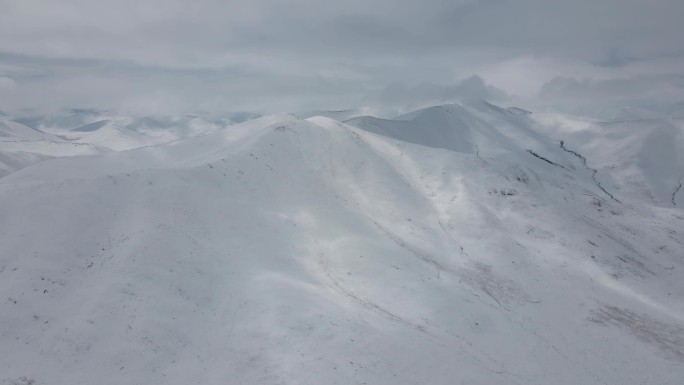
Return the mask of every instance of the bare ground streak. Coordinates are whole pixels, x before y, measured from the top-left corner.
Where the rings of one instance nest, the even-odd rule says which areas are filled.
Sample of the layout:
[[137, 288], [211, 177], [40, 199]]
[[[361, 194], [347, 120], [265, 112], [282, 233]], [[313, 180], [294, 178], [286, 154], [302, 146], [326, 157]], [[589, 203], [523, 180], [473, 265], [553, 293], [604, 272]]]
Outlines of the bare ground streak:
[[630, 310], [609, 305], [606, 305], [601, 308], [593, 310], [589, 321], [600, 325], [617, 327], [627, 332], [643, 342], [657, 348], [671, 360], [684, 362], [684, 329], [680, 325], [672, 324], [668, 324], [654, 319], [647, 315], [637, 313]]
[[535, 157], [548, 163], [555, 166], [565, 169], [565, 167], [550, 160], [540, 155], [532, 150], [528, 149], [526, 151]]
[[581, 160], [584, 167], [588, 170], [592, 172], [592, 178], [598, 187], [607, 195], [613, 200], [618, 203], [622, 203], [605, 189], [596, 178], [597, 170], [588, 166], [586, 158], [577, 152], [569, 149], [565, 147], [563, 139], [562, 141], [561, 139], [560, 144], [561, 149], [577, 157]]

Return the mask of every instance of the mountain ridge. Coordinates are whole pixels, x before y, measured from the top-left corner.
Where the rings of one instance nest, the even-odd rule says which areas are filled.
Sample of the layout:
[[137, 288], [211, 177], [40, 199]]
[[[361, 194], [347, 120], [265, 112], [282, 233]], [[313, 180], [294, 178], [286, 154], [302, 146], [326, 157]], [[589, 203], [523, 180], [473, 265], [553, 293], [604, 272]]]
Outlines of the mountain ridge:
[[[343, 122], [326, 117], [268, 116], [229, 126], [208, 134], [142, 148], [83, 157], [64, 157], [33, 164], [0, 179], [0, 290], [8, 296], [0, 316], [2, 354], [0, 384], [31, 377], [37, 383], [145, 382], [186, 383], [427, 383], [518, 384], [631, 383], [647, 381], [677, 385], [684, 360], [684, 286], [681, 280], [684, 218], [680, 208], [617, 191], [621, 204], [605, 196], [580, 158], [563, 150], [558, 139], [584, 156], [601, 177], [610, 170], [577, 142], [589, 136], [589, 145], [603, 144], [599, 125], [518, 114], [482, 105], [440, 108], [459, 112], [435, 117], [429, 108], [418, 121], [384, 119], [379, 130], [362, 117]], [[470, 138], [456, 145], [442, 142], [467, 132]], [[564, 167], [558, 167], [533, 156], [528, 149]]]

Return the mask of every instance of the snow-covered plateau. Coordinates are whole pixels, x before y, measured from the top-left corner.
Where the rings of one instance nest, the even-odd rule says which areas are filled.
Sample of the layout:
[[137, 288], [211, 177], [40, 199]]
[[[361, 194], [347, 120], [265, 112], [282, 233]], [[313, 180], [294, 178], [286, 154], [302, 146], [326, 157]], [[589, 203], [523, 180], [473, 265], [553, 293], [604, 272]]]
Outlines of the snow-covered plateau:
[[465, 384], [615, 384], [682, 385], [684, 378], [684, 119], [652, 119], [605, 122], [538, 113], [480, 102], [427, 108], [391, 119], [350, 116], [346, 111], [317, 116], [287, 114], [259, 117], [236, 124], [189, 117], [168, 120], [138, 119], [79, 110], [58, 118], [0, 119], [0, 385], [148, 384]]

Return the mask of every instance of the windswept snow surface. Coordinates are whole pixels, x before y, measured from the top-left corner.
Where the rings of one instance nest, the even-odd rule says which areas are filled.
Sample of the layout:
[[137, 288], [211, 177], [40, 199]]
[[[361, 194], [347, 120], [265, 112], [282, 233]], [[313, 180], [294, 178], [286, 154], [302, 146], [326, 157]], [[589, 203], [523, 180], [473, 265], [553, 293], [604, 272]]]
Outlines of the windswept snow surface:
[[480, 103], [427, 108], [392, 120], [358, 117], [344, 123], [325, 117], [272, 116], [259, 118], [199, 137], [127, 151], [43, 161], [0, 178], [0, 384], [622, 384], [681, 384], [684, 372], [684, 211], [667, 200], [680, 170], [682, 124], [664, 120], [647, 132], [638, 127], [574, 121], [558, 116], [540, 116]]

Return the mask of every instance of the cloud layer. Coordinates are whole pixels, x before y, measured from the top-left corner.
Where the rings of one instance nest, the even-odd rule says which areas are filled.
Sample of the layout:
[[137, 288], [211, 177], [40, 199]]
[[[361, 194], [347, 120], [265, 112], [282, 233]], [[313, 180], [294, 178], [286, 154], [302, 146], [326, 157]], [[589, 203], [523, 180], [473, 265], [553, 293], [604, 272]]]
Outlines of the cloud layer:
[[308, 0], [202, 1], [172, 0], [129, 1], [71, 0], [57, 2], [44, 0], [0, 0], [0, 109], [82, 106], [141, 110], [244, 109], [266, 112], [285, 110], [356, 107], [359, 101], [411, 105], [430, 100], [457, 99], [470, 92], [462, 81], [478, 74], [495, 95], [512, 94], [532, 100], [547, 81], [546, 92], [559, 77], [600, 82], [615, 79], [643, 79], [684, 74], [683, 2], [679, 0], [608, 0], [598, 1], [488, 0], [320, 1]]

